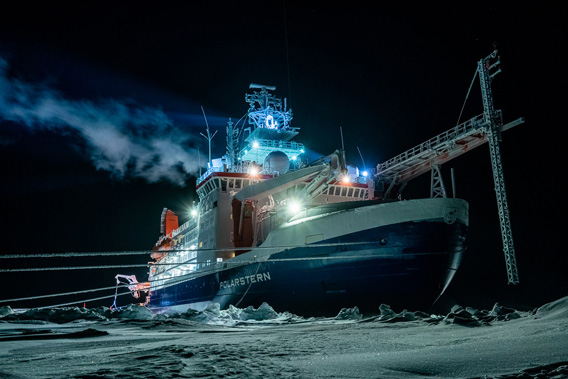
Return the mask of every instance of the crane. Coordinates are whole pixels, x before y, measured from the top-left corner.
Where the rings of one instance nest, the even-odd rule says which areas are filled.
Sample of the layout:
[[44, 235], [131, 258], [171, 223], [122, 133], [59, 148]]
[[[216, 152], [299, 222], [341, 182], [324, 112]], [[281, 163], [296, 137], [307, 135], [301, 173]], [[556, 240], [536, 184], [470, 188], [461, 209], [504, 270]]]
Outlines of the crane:
[[494, 182], [508, 279], [508, 284], [518, 284], [519, 280], [504, 178], [500, 147], [501, 133], [524, 122], [523, 116], [504, 125], [502, 121], [502, 112], [494, 108], [491, 84], [493, 77], [501, 72], [498, 53], [495, 49], [490, 55], [478, 61], [475, 76], [479, 75], [483, 105], [483, 113], [472, 118], [378, 165], [375, 173], [376, 188], [383, 190], [380, 195], [383, 199], [399, 195], [405, 187], [409, 181], [427, 172], [431, 172], [431, 197], [446, 197], [446, 192], [441, 179], [440, 165], [465, 153], [487, 142], [489, 147]]

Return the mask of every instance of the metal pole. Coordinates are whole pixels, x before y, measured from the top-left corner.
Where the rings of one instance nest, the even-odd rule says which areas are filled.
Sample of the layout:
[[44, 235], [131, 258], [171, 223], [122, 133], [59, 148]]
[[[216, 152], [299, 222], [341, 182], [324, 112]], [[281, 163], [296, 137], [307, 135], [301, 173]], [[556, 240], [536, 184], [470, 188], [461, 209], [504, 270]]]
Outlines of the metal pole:
[[451, 176], [452, 192], [453, 198], [456, 198], [456, 187], [455, 183], [454, 168], [451, 168]]

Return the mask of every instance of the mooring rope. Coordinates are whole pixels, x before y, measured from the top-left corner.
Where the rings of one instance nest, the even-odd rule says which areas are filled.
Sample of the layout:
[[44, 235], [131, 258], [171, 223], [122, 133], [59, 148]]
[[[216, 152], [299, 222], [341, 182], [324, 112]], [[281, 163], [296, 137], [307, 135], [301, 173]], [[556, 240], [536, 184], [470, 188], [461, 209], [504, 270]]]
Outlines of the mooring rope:
[[[111, 298], [131, 293], [131, 291], [116, 295], [117, 288], [126, 288], [141, 283], [167, 282], [155, 287], [153, 290], [159, 290], [202, 277], [210, 274], [213, 272], [220, 272], [228, 270], [240, 265], [245, 265], [253, 263], [264, 264], [292, 261], [321, 260], [344, 259], [371, 259], [379, 257], [398, 257], [401, 255], [393, 254], [385, 254], [375, 255], [362, 255], [343, 257], [313, 257], [287, 258], [263, 260], [244, 260], [231, 262], [227, 261], [212, 265], [208, 268], [182, 275], [175, 278], [164, 278], [149, 280], [141, 282], [129, 284], [125, 284], [109, 287], [105, 287], [52, 294], [8, 299], [0, 299], [0, 303], [9, 303], [23, 301], [75, 295], [92, 292], [96, 292], [115, 289], [115, 295], [111, 295], [81, 300], [59, 304], [40, 307], [36, 309], [51, 308]], [[405, 254], [405, 256], [414, 255], [446, 255], [446, 252], [438, 253], [413, 253]], [[187, 264], [196, 264], [190, 260], [189, 262], [175, 263], [176, 266]], [[110, 266], [102, 266], [106, 269]]]
[[61, 258], [84, 257], [113, 256], [148, 255], [155, 253], [166, 253], [171, 254], [187, 252], [224, 252], [257, 250], [261, 251], [270, 250], [281, 250], [297, 248], [314, 248], [323, 247], [350, 246], [366, 244], [372, 245], [381, 243], [378, 240], [371, 242], [356, 242], [334, 243], [328, 243], [301, 245], [286, 245], [265, 247], [261, 246], [255, 247], [242, 247], [220, 248], [206, 248], [184, 249], [177, 249], [160, 251], [148, 250], [122, 251], [88, 252], [75, 252], [53, 253], [27, 254], [16, 254], [0, 255], [0, 259], [24, 259], [47, 258]]
[[[204, 261], [197, 261], [189, 260], [183, 262], [161, 263], [134, 264], [122, 265], [107, 265], [85, 266], [65, 266], [43, 267], [24, 268], [4, 269], [0, 269], [0, 273], [23, 272], [58, 271], [106, 269], [141, 268], [146, 268], [154, 266], [174, 266], [165, 272], [169, 271], [183, 265], [189, 265], [204, 264], [208, 262]], [[352, 259], [386, 257], [400, 257], [400, 254], [388, 253], [378, 254], [357, 256], [321, 257], [308, 257], [286, 258], [272, 258], [266, 261], [273, 262], [296, 261], [323, 260], [346, 259]], [[254, 258], [253, 260], [223, 261], [222, 263], [238, 265], [263, 262]], [[435, 253], [430, 252], [426, 253], [405, 253], [404, 256], [447, 254], [449, 253]]]

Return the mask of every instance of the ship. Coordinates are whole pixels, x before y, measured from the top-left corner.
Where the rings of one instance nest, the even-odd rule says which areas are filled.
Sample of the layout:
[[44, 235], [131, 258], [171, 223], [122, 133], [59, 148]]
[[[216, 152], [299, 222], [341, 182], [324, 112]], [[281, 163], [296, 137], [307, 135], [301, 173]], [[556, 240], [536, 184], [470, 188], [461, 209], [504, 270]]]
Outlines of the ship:
[[[178, 214], [164, 207], [161, 217], [161, 235], [152, 250], [147, 282], [138, 282], [134, 276], [117, 275], [117, 280], [128, 278], [127, 286], [137, 298], [146, 291], [145, 305], [156, 312], [185, 312], [191, 309], [200, 311], [216, 303], [221, 310], [230, 307], [260, 307], [264, 302], [280, 313], [285, 311], [304, 316], [336, 315], [341, 309], [357, 307], [360, 312], [378, 313], [381, 304], [410, 309], [423, 309], [432, 305], [450, 285], [466, 250], [469, 221], [468, 203], [464, 200], [448, 196], [438, 174], [440, 164], [486, 142], [490, 136], [487, 119], [482, 114], [368, 171], [347, 164], [343, 147], [309, 163], [304, 145], [296, 140], [300, 130], [292, 125], [293, 114], [287, 103], [273, 94], [277, 88], [267, 85], [251, 84], [244, 98], [250, 108], [237, 124], [228, 119], [226, 129], [226, 153], [220, 158], [211, 159], [211, 147], [206, 171], [195, 181], [199, 201], [193, 205], [189, 219], [180, 225]], [[399, 194], [410, 179], [427, 171], [432, 171], [431, 197], [404, 200]], [[207, 137], [210, 145], [212, 137], [207, 125]]]

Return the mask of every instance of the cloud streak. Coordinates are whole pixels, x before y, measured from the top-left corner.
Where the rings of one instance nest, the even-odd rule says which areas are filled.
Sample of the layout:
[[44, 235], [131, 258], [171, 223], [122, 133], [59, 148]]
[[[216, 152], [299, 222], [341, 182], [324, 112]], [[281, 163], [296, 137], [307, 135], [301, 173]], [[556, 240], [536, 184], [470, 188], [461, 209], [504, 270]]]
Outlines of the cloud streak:
[[[10, 78], [7, 73], [9, 66], [7, 61], [0, 57], [0, 119], [11, 121], [32, 131], [49, 130], [67, 134], [74, 131], [83, 138], [88, 148], [87, 152], [96, 168], [107, 171], [115, 178], [139, 177], [151, 182], [166, 181], [183, 186], [188, 176], [199, 173], [198, 151], [190, 146], [194, 137], [174, 127], [172, 122], [162, 110], [114, 100], [94, 101], [67, 99], [56, 90], [42, 85], [33, 84]], [[200, 156], [201, 161], [205, 163], [206, 157]]]

